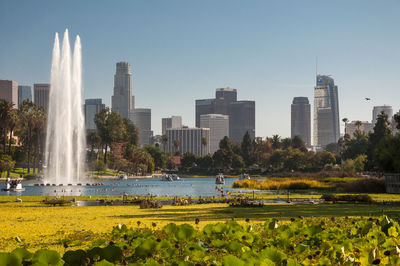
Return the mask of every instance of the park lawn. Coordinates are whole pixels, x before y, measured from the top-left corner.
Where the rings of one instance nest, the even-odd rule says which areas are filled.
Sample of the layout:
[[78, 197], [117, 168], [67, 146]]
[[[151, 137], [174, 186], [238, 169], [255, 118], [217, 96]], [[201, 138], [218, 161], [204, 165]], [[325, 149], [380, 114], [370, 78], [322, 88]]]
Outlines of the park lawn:
[[212, 204], [177, 206], [165, 206], [160, 209], [141, 209], [137, 206], [112, 206], [78, 207], [71, 206], [59, 207], [49, 207], [37, 202], [19, 202], [0, 203], [0, 251], [10, 251], [17, 247], [25, 246], [32, 251], [42, 248], [53, 249], [63, 253], [67, 250], [63, 244], [68, 243], [68, 249], [86, 248], [96, 239], [102, 238], [107, 239], [109, 233], [113, 227], [119, 224], [125, 224], [129, 227], [137, 227], [139, 220], [142, 226], [150, 227], [153, 222], [160, 228], [171, 222], [179, 224], [186, 223], [194, 224], [196, 218], [200, 219], [199, 228], [207, 224], [234, 219], [243, 224], [248, 217], [252, 223], [262, 222], [269, 218], [273, 217], [284, 220], [299, 216], [308, 217], [312, 216], [339, 217], [380, 216], [384, 214], [394, 217], [400, 217], [400, 206], [371, 205], [361, 204], [334, 204], [312, 205], [270, 204], [263, 207], [244, 208], [236, 207], [230, 207], [226, 204]]

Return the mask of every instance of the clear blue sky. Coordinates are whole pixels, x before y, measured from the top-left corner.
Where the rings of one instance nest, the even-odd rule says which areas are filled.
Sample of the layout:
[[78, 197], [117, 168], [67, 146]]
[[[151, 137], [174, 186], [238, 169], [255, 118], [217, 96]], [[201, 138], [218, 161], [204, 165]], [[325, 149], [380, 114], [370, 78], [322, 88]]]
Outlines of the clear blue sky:
[[[400, 1], [298, 1], [236, 1], [232, 0], [188, 1], [181, 0], [155, 1], [34, 1], [0, 0], [0, 79], [12, 79], [23, 85], [31, 85], [36, 82], [49, 82], [52, 46], [55, 32], [63, 32], [67, 27], [70, 31], [70, 40], [77, 34], [81, 36], [83, 51], [84, 98], [102, 98], [106, 105], [110, 105], [113, 88], [113, 79], [116, 61], [129, 61], [133, 69], [133, 90], [136, 100], [136, 107], [152, 108], [152, 125], [154, 132], [160, 134], [161, 118], [172, 115], [181, 115], [185, 125], [194, 126], [195, 112], [195, 99], [214, 97], [215, 88], [230, 86], [238, 89], [238, 99], [256, 100], [256, 135], [264, 137], [278, 134], [285, 137], [290, 135], [290, 106], [293, 96], [308, 96], [312, 103], [315, 78], [315, 56], [319, 58], [318, 73], [331, 74], [339, 88], [340, 118], [346, 117], [352, 120], [371, 120], [373, 105], [391, 104], [397, 112], [400, 106]], [[372, 102], [365, 102], [364, 97], [372, 97]]]

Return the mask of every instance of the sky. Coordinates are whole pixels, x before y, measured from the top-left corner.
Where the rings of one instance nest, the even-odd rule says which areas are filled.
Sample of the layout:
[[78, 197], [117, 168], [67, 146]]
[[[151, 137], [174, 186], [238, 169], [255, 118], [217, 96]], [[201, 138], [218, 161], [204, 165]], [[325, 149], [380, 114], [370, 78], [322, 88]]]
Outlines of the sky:
[[16, 80], [20, 85], [49, 82], [50, 77], [51, 55], [55, 32], [63, 33], [68, 27], [71, 41], [79, 34], [82, 42], [84, 98], [102, 98], [105, 105], [110, 106], [116, 62], [129, 61], [133, 74], [133, 92], [136, 108], [152, 108], [152, 128], [155, 134], [161, 134], [161, 118], [181, 114], [184, 125], [195, 126], [195, 99], [214, 98], [216, 88], [229, 87], [238, 89], [238, 100], [256, 100], [256, 136], [266, 137], [278, 134], [283, 137], [290, 137], [290, 106], [294, 96], [308, 96], [312, 105], [316, 71], [316, 57], [318, 57], [318, 73], [332, 75], [338, 87], [340, 118], [366, 121], [372, 119], [372, 108], [376, 105], [392, 105], [396, 113], [400, 106], [400, 1], [343, 0], [339, 1], [294, 0], [258, 1], [219, 0], [187, 1], [183, 0], [109, 1], [93, 0], [41, 1], [0, 0], [0, 79]]

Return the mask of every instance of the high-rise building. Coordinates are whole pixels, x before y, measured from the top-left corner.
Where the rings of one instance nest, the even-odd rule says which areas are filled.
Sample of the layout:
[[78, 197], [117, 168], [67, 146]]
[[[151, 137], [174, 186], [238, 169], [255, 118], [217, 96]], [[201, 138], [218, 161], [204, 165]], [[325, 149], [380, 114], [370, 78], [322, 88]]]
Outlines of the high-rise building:
[[95, 115], [105, 108], [105, 104], [102, 103], [102, 99], [87, 99], [86, 98], [84, 107], [85, 119], [85, 123], [86, 131], [96, 131], [97, 129], [96, 125], [94, 121], [95, 117]]
[[167, 144], [165, 148], [166, 152], [169, 152], [173, 154], [178, 151], [182, 154], [189, 152], [193, 153], [198, 156], [206, 155], [210, 153], [210, 128], [193, 128], [183, 127], [181, 128], [174, 128], [166, 129], [166, 135], [168, 136], [168, 140]]
[[305, 143], [307, 147], [311, 147], [311, 107], [309, 101], [307, 97], [294, 97], [291, 107], [291, 139], [295, 136], [300, 136]]
[[182, 127], [182, 117], [180, 116], [172, 116], [168, 118], [162, 118], [162, 135], [165, 135], [166, 131], [166, 129], [171, 128], [178, 128]]
[[334, 84], [334, 80], [330, 76], [322, 75], [317, 75], [316, 80], [316, 85], [314, 91], [314, 125], [313, 144], [317, 150], [324, 147], [328, 144], [332, 143], [336, 143], [339, 139], [340, 135], [339, 112], [338, 93], [338, 87]]
[[28, 99], [28, 100], [32, 101], [32, 91], [31, 86], [25, 86], [19, 85], [18, 88], [18, 105], [19, 107], [22, 103], [24, 101]]
[[125, 118], [129, 118], [130, 114], [134, 109], [134, 96], [132, 96], [132, 75], [130, 69], [130, 64], [127, 62], [118, 62], [116, 65], [116, 73], [114, 77], [114, 90], [112, 98], [112, 109]]
[[139, 145], [143, 147], [143, 146], [150, 145], [151, 143], [151, 139], [153, 135], [153, 131], [151, 129], [151, 109], [145, 108], [135, 108], [131, 116], [131, 119], [138, 129], [139, 133]]
[[221, 114], [229, 116], [229, 137], [236, 142], [242, 141], [243, 137], [246, 132], [249, 132], [250, 136], [254, 139], [255, 135], [255, 101], [237, 101], [237, 90], [232, 88], [218, 88], [216, 91], [216, 99], [208, 99], [196, 100], [196, 127], [200, 127], [200, 116], [206, 114]]
[[206, 114], [200, 116], [200, 127], [203, 128], [209, 128], [210, 130], [210, 153], [212, 153], [216, 152], [219, 148], [219, 144], [222, 139], [226, 136], [229, 136], [229, 116], [225, 115], [217, 114]]
[[5, 99], [9, 101], [7, 102], [14, 104], [14, 108], [18, 109], [18, 83], [14, 81], [8, 80], [0, 80], [0, 99]]
[[47, 115], [48, 112], [49, 104], [49, 102], [50, 84], [45, 83], [41, 84], [37, 83], [38, 84], [34, 84], [34, 100], [35, 104], [39, 107], [43, 107]]
[[384, 112], [388, 117], [388, 121], [391, 122], [393, 115], [393, 111], [392, 106], [384, 105], [382, 106], [374, 106], [373, 109], [372, 120], [372, 124], [375, 125], [377, 120], [378, 115], [382, 113], [380, 112]]

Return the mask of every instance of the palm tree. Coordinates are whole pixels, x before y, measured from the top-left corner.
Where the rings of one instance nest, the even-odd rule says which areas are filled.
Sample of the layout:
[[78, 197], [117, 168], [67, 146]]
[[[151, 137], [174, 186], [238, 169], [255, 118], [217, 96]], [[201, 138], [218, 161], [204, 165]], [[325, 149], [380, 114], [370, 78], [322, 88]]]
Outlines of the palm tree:
[[0, 129], [1, 133], [3, 136], [3, 152], [5, 155], [6, 151], [6, 147], [8, 128], [9, 128], [10, 116], [14, 104], [9, 102], [7, 101], [9, 100], [1, 99], [0, 100]]
[[162, 140], [164, 152], [166, 152], [166, 146], [168, 142], [168, 135], [164, 134], [163, 136], [162, 134]]
[[280, 141], [280, 136], [278, 135], [273, 135], [272, 140], [272, 147], [275, 149], [279, 149], [281, 144]]
[[173, 145], [174, 143], [174, 148], [175, 150], [174, 151], [176, 155], [179, 151], [180, 141], [179, 139], [175, 139]]
[[9, 134], [9, 155], [11, 155], [11, 151], [12, 137], [14, 130], [17, 126], [19, 121], [18, 113], [17, 110], [13, 109], [12, 110], [10, 113], [8, 124]]
[[342, 120], [345, 124], [345, 136], [346, 134], [346, 130], [348, 119], [349, 118], [343, 118]]
[[39, 171], [39, 166], [38, 164], [42, 155], [44, 151], [44, 147], [43, 142], [45, 134], [44, 132], [46, 127], [46, 115], [45, 111], [42, 106], [41, 108], [35, 108], [34, 113], [34, 121], [33, 119], [34, 128], [33, 128], [35, 140], [34, 145], [35, 145], [34, 162], [34, 173], [35, 171], [35, 167], [38, 173]]
[[[206, 137], [202, 137], [201, 141], [203, 149], [203, 151], [204, 151], [207, 145], [207, 138]], [[202, 153], [203, 155], [203, 152]]]
[[362, 125], [362, 122], [358, 120], [355, 122], [356, 127], [357, 125], [357, 130], [360, 130], [360, 126]]

